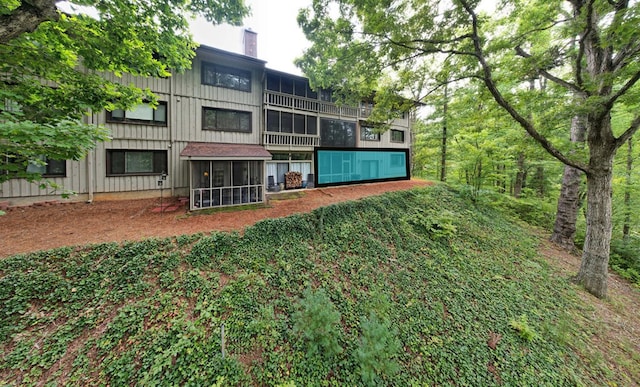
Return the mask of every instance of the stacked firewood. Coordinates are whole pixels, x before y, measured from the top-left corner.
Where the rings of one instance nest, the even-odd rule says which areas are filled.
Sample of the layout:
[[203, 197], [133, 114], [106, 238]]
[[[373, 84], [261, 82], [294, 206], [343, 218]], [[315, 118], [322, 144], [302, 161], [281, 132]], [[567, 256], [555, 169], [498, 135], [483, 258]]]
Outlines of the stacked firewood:
[[302, 187], [302, 176], [301, 172], [292, 171], [290, 172], [285, 173], [285, 186], [287, 189], [298, 188]]

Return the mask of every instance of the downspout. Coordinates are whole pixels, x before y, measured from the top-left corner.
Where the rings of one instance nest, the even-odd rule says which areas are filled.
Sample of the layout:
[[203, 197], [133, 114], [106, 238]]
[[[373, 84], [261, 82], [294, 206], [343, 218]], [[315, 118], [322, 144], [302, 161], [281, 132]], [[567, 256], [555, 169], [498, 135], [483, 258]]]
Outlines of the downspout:
[[[260, 141], [263, 147], [267, 150], [266, 137], [267, 139], [266, 126], [266, 121], [267, 107], [265, 91], [266, 89], [266, 69], [263, 65], [262, 69], [261, 80], [261, 94], [260, 98], [261, 112], [259, 120]], [[266, 203], [266, 193], [267, 185], [265, 177], [267, 177], [267, 161], [263, 159], [263, 163], [262, 170], [263, 168], [262, 188], [261, 203]]]
[[[95, 182], [94, 163], [95, 152], [93, 148], [88, 151], [87, 157], [87, 169], [88, 191], [88, 196], [87, 203], [92, 203], [94, 199], [94, 186]], [[97, 121], [97, 116], [92, 110], [90, 117], [90, 124], [98, 125]]]
[[176, 108], [177, 102], [175, 101], [174, 88], [174, 73], [170, 77], [170, 81], [169, 85], [170, 91], [170, 105], [167, 113], [169, 116], [167, 121], [169, 126], [169, 142], [168, 169], [167, 173], [171, 177], [169, 177], [171, 193], [171, 197], [175, 197], [175, 189], [176, 167], [173, 156], [174, 152], [173, 148], [174, 144], [174, 138], [173, 131], [175, 126], [173, 123], [173, 119], [174, 115], [172, 110]]

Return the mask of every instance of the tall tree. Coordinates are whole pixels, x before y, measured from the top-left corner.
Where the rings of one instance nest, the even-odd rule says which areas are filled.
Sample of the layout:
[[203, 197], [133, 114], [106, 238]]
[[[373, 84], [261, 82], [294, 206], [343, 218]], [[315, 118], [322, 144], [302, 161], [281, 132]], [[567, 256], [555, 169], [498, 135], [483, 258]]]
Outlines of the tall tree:
[[195, 15], [201, 15], [214, 24], [224, 22], [239, 24], [248, 11], [242, 0], [76, 0], [66, 3], [67, 14], [57, 7], [63, 0], [11, 0], [0, 3], [0, 184], [13, 176], [36, 180], [42, 176], [36, 172], [30, 172], [28, 165], [45, 163], [46, 158], [57, 160], [79, 159], [99, 141], [109, 138], [105, 128], [80, 123], [83, 115], [106, 109], [127, 108], [146, 100], [153, 103], [155, 99], [151, 92], [118, 82], [111, 82], [100, 76], [100, 72], [149, 77], [167, 77], [190, 67], [196, 45], [188, 31], [188, 20]]
[[[574, 240], [576, 233], [576, 225], [581, 202], [581, 192], [583, 171], [572, 166], [565, 165], [562, 178], [561, 188], [561, 192], [558, 199], [556, 216], [553, 230], [550, 240], [567, 250], [572, 251], [576, 248]], [[586, 129], [584, 119], [578, 115], [571, 120], [570, 141], [577, 144], [583, 144], [585, 140]]]
[[[346, 92], [361, 92], [376, 85], [381, 74], [398, 74], [394, 83], [385, 85], [401, 93], [411, 78], [412, 69], [429, 66], [447, 56], [459, 57], [459, 73], [482, 81], [496, 102], [547, 152], [565, 164], [584, 172], [587, 178], [587, 229], [581, 264], [576, 280], [597, 297], [607, 296], [608, 263], [612, 225], [611, 221], [612, 165], [615, 152], [639, 129], [640, 116], [636, 116], [623, 133], [616, 137], [611, 130], [611, 111], [616, 104], [638, 98], [640, 73], [640, 41], [637, 27], [640, 23], [640, 4], [626, 0], [561, 0], [502, 1], [500, 10], [493, 10], [490, 16], [479, 12], [477, 0], [454, 0], [446, 4], [436, 0], [389, 0], [372, 2], [367, 0], [314, 0], [312, 6], [300, 12], [298, 21], [312, 45], [297, 63], [316, 86], [339, 85]], [[537, 74], [552, 82], [553, 87], [565, 90], [565, 100], [557, 103], [555, 111], [568, 121], [578, 113], [585, 117], [587, 151], [571, 153], [570, 141], [552, 141], [548, 135], [559, 129], [540, 119], [531, 118], [526, 104], [519, 103], [518, 98], [531, 74]], [[546, 91], [535, 95], [542, 100], [548, 98]], [[514, 86], [513, 81], [521, 78], [521, 87]], [[577, 38], [578, 43], [574, 49], [570, 43]], [[575, 93], [585, 98], [569, 98]], [[563, 65], [573, 61], [573, 66]]]

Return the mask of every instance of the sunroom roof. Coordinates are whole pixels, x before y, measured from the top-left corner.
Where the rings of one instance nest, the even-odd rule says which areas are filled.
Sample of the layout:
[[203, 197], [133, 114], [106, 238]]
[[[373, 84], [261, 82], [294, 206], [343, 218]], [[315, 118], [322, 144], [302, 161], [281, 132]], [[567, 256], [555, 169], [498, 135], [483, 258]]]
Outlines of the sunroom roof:
[[248, 160], [270, 160], [273, 156], [263, 146], [254, 144], [211, 143], [189, 142], [180, 154], [181, 159], [202, 160], [218, 160], [222, 159], [231, 160], [237, 160], [241, 159]]

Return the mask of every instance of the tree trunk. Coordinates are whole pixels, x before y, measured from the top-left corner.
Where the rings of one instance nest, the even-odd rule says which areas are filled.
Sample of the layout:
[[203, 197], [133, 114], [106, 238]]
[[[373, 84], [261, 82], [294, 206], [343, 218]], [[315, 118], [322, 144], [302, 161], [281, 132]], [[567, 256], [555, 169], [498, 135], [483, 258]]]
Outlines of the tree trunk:
[[516, 198], [520, 198], [524, 184], [526, 176], [525, 169], [525, 156], [523, 151], [518, 154], [516, 179], [515, 179], [513, 196]]
[[556, 217], [553, 231], [550, 240], [565, 249], [571, 251], [576, 249], [574, 241], [576, 230], [576, 223], [579, 210], [580, 190], [582, 172], [575, 168], [569, 166], [565, 166], [562, 179], [562, 183], [560, 195], [558, 199]]
[[587, 201], [586, 234], [581, 265], [576, 281], [592, 294], [599, 298], [605, 298], [607, 294], [608, 267], [612, 227], [612, 168], [615, 151], [606, 141], [590, 142], [590, 172], [587, 176]]
[[448, 101], [448, 83], [445, 83], [444, 88], [444, 95], [443, 118], [442, 134], [441, 153], [441, 158], [440, 181], [445, 182], [446, 180], [446, 171], [447, 149], [447, 123]]
[[33, 32], [42, 22], [50, 20], [58, 20], [59, 16], [56, 5], [61, 0], [32, 0], [30, 1], [22, 1], [19, 7], [16, 8], [7, 14], [0, 15], [0, 44], [4, 44], [26, 32]]
[[623, 239], [625, 242], [628, 241], [630, 232], [631, 210], [631, 187], [632, 183], [633, 161], [633, 148], [632, 137], [628, 141], [627, 152], [626, 175], [626, 183], [624, 197], [624, 214], [623, 235]]
[[[553, 231], [550, 240], [565, 249], [571, 251], [576, 249], [574, 241], [576, 230], [576, 223], [581, 201], [580, 190], [582, 176], [582, 172], [575, 168], [569, 166], [565, 166], [562, 179], [562, 183], [560, 195], [558, 199], [556, 217]], [[586, 126], [584, 121], [581, 117], [575, 116], [572, 121], [570, 138], [573, 143], [583, 143], [585, 140]]]

